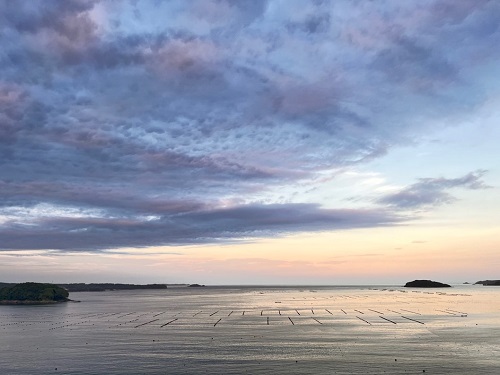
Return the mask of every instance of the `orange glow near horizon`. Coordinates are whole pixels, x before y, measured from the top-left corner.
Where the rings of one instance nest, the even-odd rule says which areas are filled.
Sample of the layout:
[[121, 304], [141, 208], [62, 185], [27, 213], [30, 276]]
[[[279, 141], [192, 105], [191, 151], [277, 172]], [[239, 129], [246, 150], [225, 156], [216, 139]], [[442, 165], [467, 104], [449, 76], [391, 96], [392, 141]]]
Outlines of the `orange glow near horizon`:
[[[365, 229], [255, 241], [249, 243], [203, 246], [173, 247], [159, 247], [144, 249], [122, 249], [101, 254], [77, 253], [56, 256], [42, 252], [28, 252], [23, 260], [26, 274], [43, 274], [47, 281], [54, 281], [52, 275], [57, 270], [61, 282], [138, 282], [187, 283], [194, 282], [218, 284], [363, 284], [401, 282], [416, 278], [435, 278], [450, 282], [476, 281], [482, 278], [494, 277], [500, 263], [500, 257], [496, 251], [500, 244], [496, 231], [490, 229], [459, 235], [453, 230], [433, 230], [422, 227], [398, 227], [400, 228]], [[0, 255], [2, 274], [9, 275], [9, 264], [18, 262], [19, 256]], [[28, 277], [17, 272], [20, 278], [24, 280]], [[83, 264], [86, 271], [80, 275]]]

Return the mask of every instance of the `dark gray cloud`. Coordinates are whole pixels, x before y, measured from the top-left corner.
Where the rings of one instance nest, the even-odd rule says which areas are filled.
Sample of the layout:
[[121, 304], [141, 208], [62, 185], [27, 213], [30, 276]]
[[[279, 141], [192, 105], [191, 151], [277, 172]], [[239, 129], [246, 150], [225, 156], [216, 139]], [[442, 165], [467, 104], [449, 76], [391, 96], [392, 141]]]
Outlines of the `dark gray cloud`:
[[298, 231], [319, 231], [395, 225], [401, 223], [405, 218], [383, 210], [334, 210], [322, 209], [315, 205], [308, 204], [260, 205], [256, 204], [229, 208], [218, 208], [192, 212], [176, 213], [172, 210], [165, 212], [162, 216], [149, 220], [140, 219], [136, 216], [118, 218], [62, 217], [41, 219], [29, 226], [13, 222], [4, 224], [0, 231], [3, 250], [29, 249], [34, 250], [44, 249], [97, 251], [108, 248], [127, 247], [139, 247], [163, 245], [179, 245], [222, 242], [221, 241], [248, 239], [266, 236], [277, 236]]
[[417, 182], [404, 188], [395, 193], [384, 196], [376, 201], [381, 204], [392, 206], [402, 209], [413, 209], [431, 207], [451, 203], [457, 199], [448, 190], [455, 188], [474, 189], [486, 189], [490, 187], [481, 180], [486, 171], [480, 170], [468, 174], [461, 177], [452, 179], [442, 178], [422, 178]]
[[[246, 235], [243, 223], [232, 231], [227, 221], [208, 217], [228, 205], [247, 218], [246, 224], [253, 234], [271, 235], [295, 231], [337, 228], [341, 225], [329, 216], [318, 225], [315, 216], [287, 209], [297, 220], [276, 225], [276, 231], [265, 232], [262, 222], [254, 224], [251, 208], [262, 201], [262, 194], [318, 177], [321, 173], [370, 161], [388, 153], [393, 147], [414, 142], [433, 131], [435, 122], [461, 115], [482, 103], [487, 91], [469, 79], [499, 59], [500, 32], [495, 17], [500, 11], [498, 1], [429, 1], [422, 3], [371, 2], [362, 5], [349, 1], [325, 1], [287, 2], [286, 6], [276, 1], [129, 2], [36, 0], [23, 2], [0, 1], [0, 224], [0, 248], [35, 248], [43, 243], [49, 248], [82, 248], [86, 237], [91, 249], [121, 246], [126, 242], [111, 237], [117, 233], [135, 246], [190, 242], [188, 236], [159, 236], [160, 231], [177, 231], [182, 219], [189, 217], [183, 228], [200, 242]], [[134, 229], [135, 240], [107, 226], [119, 219]], [[452, 199], [444, 190], [436, 188], [428, 192], [428, 204]], [[210, 229], [214, 236], [199, 232], [201, 216], [220, 224]], [[398, 222], [382, 217], [365, 223], [372, 226]], [[75, 217], [65, 233], [63, 224], [69, 211]], [[282, 212], [282, 208], [271, 206], [270, 216]], [[84, 222], [93, 219], [90, 232]], [[136, 217], [156, 217], [147, 222]], [[343, 216], [344, 223], [357, 223]], [[164, 226], [167, 217], [173, 227]]]

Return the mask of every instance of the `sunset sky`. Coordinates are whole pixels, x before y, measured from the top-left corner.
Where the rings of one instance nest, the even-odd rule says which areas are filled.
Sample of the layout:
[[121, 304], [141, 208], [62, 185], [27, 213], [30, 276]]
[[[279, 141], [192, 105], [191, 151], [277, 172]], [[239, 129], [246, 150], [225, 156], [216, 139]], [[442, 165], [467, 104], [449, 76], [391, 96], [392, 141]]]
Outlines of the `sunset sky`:
[[500, 277], [500, 2], [479, 0], [391, 1], [244, 1], [204, 0], [194, 1], [0, 1], [0, 281], [106, 282], [236, 284], [399, 284], [418, 277], [458, 283]]

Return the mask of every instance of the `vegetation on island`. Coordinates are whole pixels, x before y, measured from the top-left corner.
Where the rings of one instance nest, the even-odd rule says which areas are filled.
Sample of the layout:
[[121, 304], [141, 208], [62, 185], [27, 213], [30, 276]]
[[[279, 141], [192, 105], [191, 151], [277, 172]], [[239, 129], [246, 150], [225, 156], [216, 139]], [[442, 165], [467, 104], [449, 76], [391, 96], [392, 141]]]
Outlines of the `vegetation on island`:
[[65, 289], [54, 284], [44, 283], [27, 282], [9, 286], [7, 286], [0, 289], [0, 302], [4, 303], [13, 304], [50, 303], [69, 301], [69, 292]]
[[428, 280], [413, 280], [415, 281], [407, 282], [405, 285], [405, 287], [430, 288], [434, 288], [451, 287], [450, 285], [439, 282]]

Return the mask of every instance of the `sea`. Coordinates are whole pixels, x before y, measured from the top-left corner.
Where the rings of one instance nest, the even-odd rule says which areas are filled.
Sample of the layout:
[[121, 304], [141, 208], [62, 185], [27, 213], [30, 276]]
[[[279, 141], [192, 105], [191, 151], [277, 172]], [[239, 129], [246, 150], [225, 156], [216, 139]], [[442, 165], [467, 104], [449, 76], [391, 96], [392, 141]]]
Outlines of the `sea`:
[[451, 288], [415, 289], [392, 286], [266, 286], [169, 287], [165, 290], [144, 290], [71, 293], [70, 298], [80, 301], [52, 305], [20, 306], [0, 306], [0, 375], [35, 374], [328, 374], [500, 374], [500, 287], [473, 285], [456, 285]]

